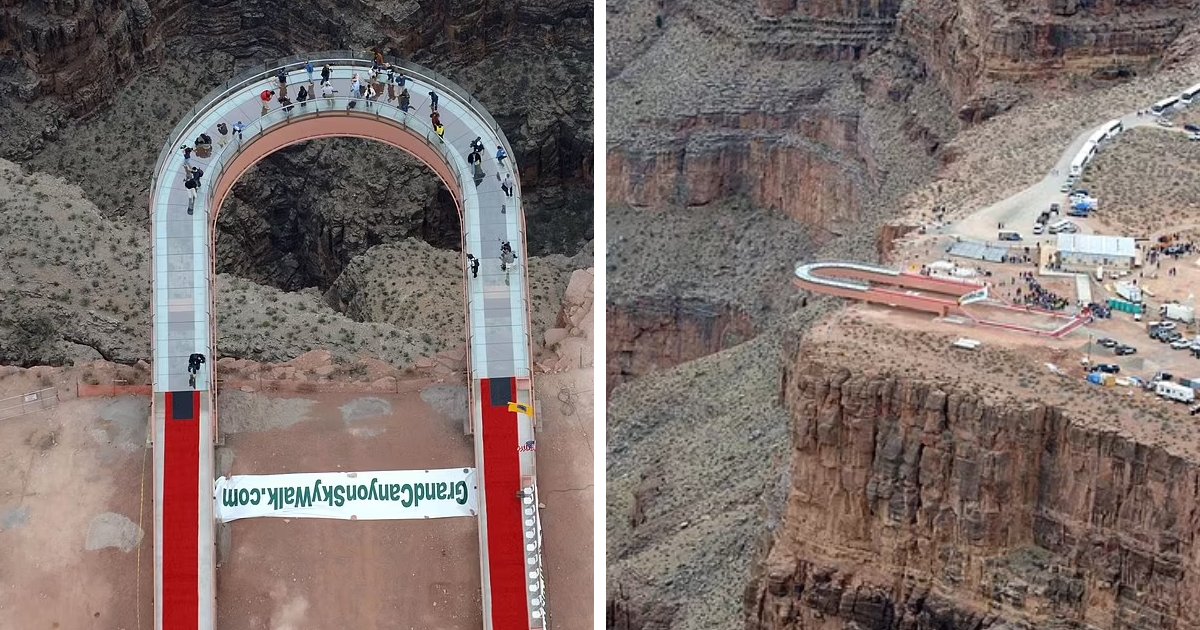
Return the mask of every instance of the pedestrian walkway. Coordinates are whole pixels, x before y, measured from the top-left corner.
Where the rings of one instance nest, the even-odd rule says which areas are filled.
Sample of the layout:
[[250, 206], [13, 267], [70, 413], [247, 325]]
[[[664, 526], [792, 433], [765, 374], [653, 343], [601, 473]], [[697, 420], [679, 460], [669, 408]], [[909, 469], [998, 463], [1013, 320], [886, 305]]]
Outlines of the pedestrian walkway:
[[[462, 88], [427, 68], [393, 61], [412, 99], [407, 112], [381, 88], [374, 100], [350, 93], [356, 75], [360, 85], [372, 81], [372, 57], [343, 51], [293, 58], [247, 71], [208, 94], [177, 126], [159, 156], [151, 191], [153, 250], [153, 323], [155, 458], [155, 595], [157, 628], [211, 630], [215, 616], [213, 540], [213, 442], [219, 432], [214, 387], [216, 347], [214, 226], [221, 204], [241, 175], [273, 152], [293, 144], [326, 137], [360, 137], [378, 140], [408, 151], [436, 172], [453, 195], [461, 217], [471, 412], [477, 467], [481, 477], [480, 543], [484, 628], [518, 629], [546, 627], [534, 448], [520, 448], [534, 440], [532, 418], [510, 410], [510, 402], [533, 407], [524, 220], [519, 172], [511, 156], [502, 166], [485, 150], [481, 163], [486, 176], [477, 182], [466, 158], [476, 137], [512, 156], [511, 147], [491, 115]], [[185, 162], [202, 170], [199, 189], [185, 187]], [[202, 133], [216, 140], [216, 145], [184, 155], [181, 146], [192, 146]], [[429, 92], [437, 94], [442, 135], [431, 126]], [[479, 260], [478, 277], [470, 272], [467, 253]], [[322, 69], [310, 86], [306, 63]], [[299, 88], [321, 97], [299, 101]]]

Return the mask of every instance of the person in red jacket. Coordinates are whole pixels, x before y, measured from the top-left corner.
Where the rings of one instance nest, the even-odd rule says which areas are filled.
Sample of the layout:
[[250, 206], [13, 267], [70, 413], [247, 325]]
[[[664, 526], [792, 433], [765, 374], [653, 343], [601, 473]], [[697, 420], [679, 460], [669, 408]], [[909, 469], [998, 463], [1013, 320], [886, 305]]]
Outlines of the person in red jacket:
[[271, 101], [275, 94], [275, 90], [265, 90], [260, 93], [260, 99], [262, 106], [261, 114], [266, 115]]

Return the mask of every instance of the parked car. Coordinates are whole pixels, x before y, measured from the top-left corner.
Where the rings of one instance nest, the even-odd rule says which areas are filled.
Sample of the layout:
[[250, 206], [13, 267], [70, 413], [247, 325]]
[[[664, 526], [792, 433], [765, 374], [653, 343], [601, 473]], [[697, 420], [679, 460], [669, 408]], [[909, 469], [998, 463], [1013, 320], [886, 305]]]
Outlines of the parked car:
[[1116, 374], [1120, 372], [1120, 366], [1113, 364], [1097, 364], [1094, 369], [1103, 372], [1112, 374]]
[[1056, 203], [1051, 203], [1049, 212], [1053, 214], [1058, 214], [1060, 211], [1060, 204]]
[[1188, 123], [1183, 125], [1184, 130], [1194, 133], [1200, 133], [1200, 126], [1193, 124]]
[[1036, 235], [1040, 235], [1044, 233], [1045, 228], [1043, 223], [1039, 222], [1040, 223], [1036, 223], [1032, 229], [1032, 234]]
[[1188, 348], [1192, 345], [1190, 341], [1185, 339], [1178, 339], [1180, 340], [1173, 341], [1170, 345], [1172, 349], [1180, 350]]
[[1119, 345], [1113, 350], [1117, 356], [1125, 356], [1134, 354], [1138, 351], [1135, 347], [1124, 345]]
[[1101, 338], [1096, 341], [1100, 345], [1107, 348], [1113, 348], [1121, 344], [1114, 339], [1108, 338]]
[[1169, 331], [1162, 336], [1162, 341], [1169, 343], [1173, 343], [1180, 340], [1182, 338], [1182, 334], [1177, 331]]
[[1169, 321], [1165, 321], [1161, 322], [1158, 322], [1156, 326], [1152, 326], [1159, 329], [1159, 330], [1172, 331], [1176, 328], [1176, 323]]
[[1160, 118], [1156, 121], [1158, 125], [1164, 127], [1173, 127], [1174, 123], [1164, 118]]
[[1060, 192], [1065, 193], [1069, 193], [1071, 189], [1071, 184], [1069, 183], [1064, 183], [1060, 188]]

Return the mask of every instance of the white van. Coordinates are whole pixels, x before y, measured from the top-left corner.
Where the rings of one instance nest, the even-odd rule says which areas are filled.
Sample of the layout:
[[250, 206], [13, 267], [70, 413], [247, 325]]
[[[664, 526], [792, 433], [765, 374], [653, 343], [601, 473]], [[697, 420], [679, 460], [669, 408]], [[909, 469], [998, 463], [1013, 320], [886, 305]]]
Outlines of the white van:
[[1155, 387], [1155, 394], [1171, 400], [1187, 403], [1191, 403], [1195, 401], [1195, 391], [1190, 387], [1166, 381], [1159, 381]]
[[1048, 230], [1049, 234], [1057, 234], [1061, 232], [1070, 233], [1074, 233], [1078, 231], [1078, 226], [1071, 221], [1063, 219], [1049, 225]]

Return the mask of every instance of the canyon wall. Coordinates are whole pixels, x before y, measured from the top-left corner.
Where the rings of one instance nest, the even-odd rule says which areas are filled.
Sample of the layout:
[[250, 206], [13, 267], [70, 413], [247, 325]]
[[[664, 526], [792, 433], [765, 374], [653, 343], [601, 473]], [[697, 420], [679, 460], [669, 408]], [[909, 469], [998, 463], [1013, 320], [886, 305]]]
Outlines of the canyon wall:
[[1006, 100], [1007, 84], [1065, 87], [1073, 80], [1122, 78], [1152, 70], [1195, 13], [1195, 3], [1190, 0], [1169, 0], [1080, 2], [1076, 0], [1045, 0], [1041, 2], [981, 2], [977, 0], [934, 0], [906, 3], [897, 16], [897, 32], [902, 42], [912, 48], [930, 72], [942, 82], [962, 110], [959, 115], [970, 123], [995, 114], [998, 109], [987, 101], [998, 98]]
[[731, 307], [678, 298], [642, 298], [628, 304], [609, 303], [607, 310], [606, 372], [608, 393], [627, 380], [657, 369], [675, 366], [728, 348], [754, 336], [755, 328], [750, 318]]
[[[1036, 91], [1084, 86], [1152, 71], [1196, 14], [1196, 0], [1097, 1], [1043, 0], [1034, 3], [984, 0], [759, 0], [755, 3], [712, 0], [698, 3], [659, 3], [660, 32], [641, 36], [631, 47], [650, 47], [644, 56], [655, 57], [671, 40], [671, 28], [702, 33], [711, 46], [732, 48], [763, 65], [799, 60], [816, 63], [810, 74], [829, 78], [819, 87], [794, 92], [794, 74], [807, 72], [781, 65], [774, 86], [765, 85], [755, 69], [742, 70], [745, 76], [724, 76], [716, 84], [701, 70], [694, 93], [682, 107], [652, 96], [662, 76], [624, 72], [627, 62], [621, 62], [618, 87], [649, 94], [634, 101], [637, 113], [622, 113], [630, 99], [610, 98], [618, 136], [608, 147], [608, 198], [632, 206], [697, 206], [740, 195], [815, 227], [825, 227], [829, 216], [857, 221], [862, 203], [877, 192], [881, 179], [870, 164], [871, 148], [861, 147], [867, 135], [858, 129], [862, 109], [875, 106], [861, 95], [833, 94], [834, 77], [859, 73], [864, 61], [882, 57], [903, 60], [920, 82], [930, 81], [949, 96], [947, 107], [962, 123], [973, 124], [1002, 113]], [[789, 101], [778, 111], [772, 108], [771, 90]], [[922, 114], [901, 97], [899, 106], [914, 119]], [[632, 8], [624, 7], [614, 13], [624, 28]], [[715, 97], [729, 91], [739, 93], [737, 99]], [[938, 136], [931, 144], [936, 148], [950, 138]], [[859, 84], [863, 92], [876, 88]]]
[[698, 206], [744, 194], [757, 206], [778, 211], [805, 225], [826, 227], [834, 218], [852, 220], [860, 202], [854, 174], [859, 165], [829, 156], [818, 148], [777, 137], [760, 138], [727, 134], [721, 137], [693, 138], [683, 146], [667, 150], [616, 150], [608, 153], [607, 198], [637, 207]]
[[760, 629], [902, 629], [1067, 628], [1184, 630], [1200, 626], [1200, 465], [1109, 431], [1074, 423], [1057, 409], [1040, 405], [1004, 406], [985, 404], [970, 391], [945, 391], [935, 383], [852, 372], [799, 357], [784, 370], [782, 398], [793, 419], [790, 491], [784, 521], [773, 533], [773, 546], [746, 592], [748, 627]]
[[163, 58], [164, 13], [170, 14], [182, 5], [177, 2], [162, 2], [157, 14], [146, 0], [48, 0], [33, 7], [23, 0], [0, 0], [0, 60], [8, 71], [0, 72], [0, 94], [11, 94], [26, 101], [48, 94], [59, 97], [74, 114], [89, 111], [104, 101], [113, 83], [120, 84], [144, 67], [157, 65]]

